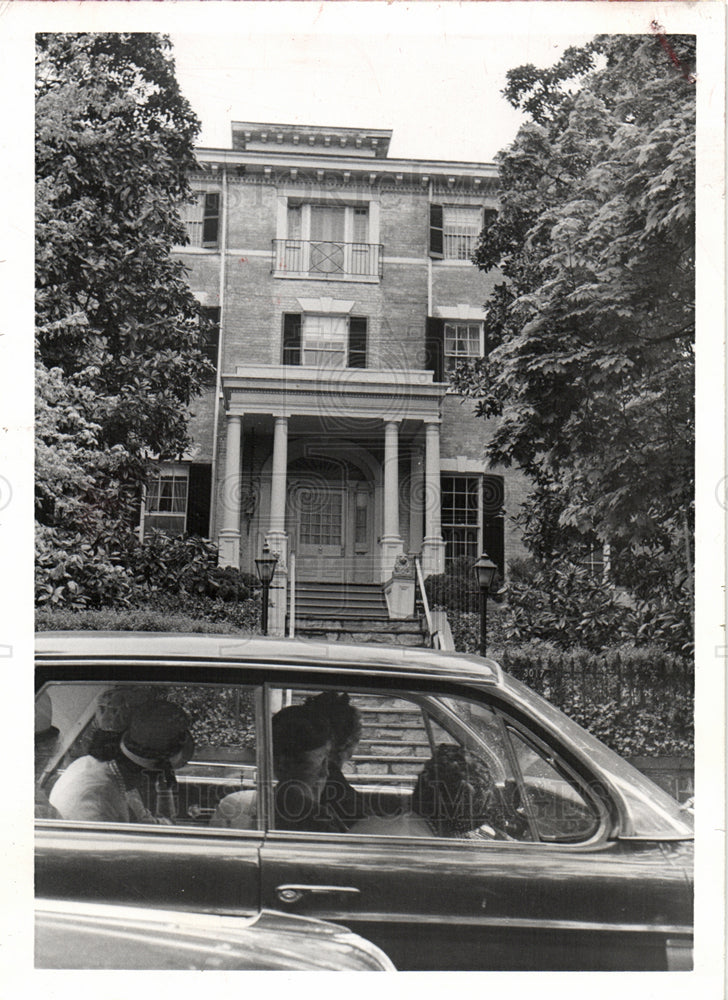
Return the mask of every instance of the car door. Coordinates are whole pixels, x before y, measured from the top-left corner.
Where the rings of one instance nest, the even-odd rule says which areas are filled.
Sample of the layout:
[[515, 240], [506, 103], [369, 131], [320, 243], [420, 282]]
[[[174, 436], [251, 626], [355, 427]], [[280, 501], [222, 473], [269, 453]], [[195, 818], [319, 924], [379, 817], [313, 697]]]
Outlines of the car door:
[[[397, 817], [385, 819], [379, 832], [316, 833], [269, 830], [261, 854], [262, 905], [339, 921], [381, 946], [399, 969], [485, 970], [614, 969], [665, 968], [665, 937], [679, 922], [680, 873], [671, 873], [658, 845], [621, 845], [607, 836], [611, 820], [604, 802], [522, 723], [465, 691], [414, 684], [398, 691], [368, 688], [348, 685], [350, 699], [370, 715], [348, 779], [358, 788], [380, 796], [380, 806], [392, 803], [396, 795], [407, 801], [425, 764], [439, 745], [462, 745], [482, 755], [496, 779], [507, 821], [499, 832], [487, 825], [466, 837], [403, 833]], [[306, 691], [283, 690], [283, 700], [301, 700]]]
[[[106, 680], [95, 680], [92, 665], [74, 673], [68, 666], [39, 670], [37, 699], [45, 705], [46, 733], [56, 730], [55, 745], [41, 753], [36, 739], [36, 896], [247, 915], [259, 912], [259, 851], [263, 835], [256, 827], [244, 830], [210, 827], [210, 819], [220, 800], [227, 794], [257, 787], [256, 732], [259, 699], [254, 684], [178, 682], [172, 669], [146, 668], [131, 679], [122, 667], [106, 671]], [[186, 711], [196, 743], [193, 757], [177, 771], [171, 822], [84, 820], [58, 814], [54, 806], [54, 785], [75, 761], [109, 757], [109, 746], [118, 745], [123, 715], [148, 696], [173, 701]], [[140, 797], [153, 813], [159, 804], [153, 780], [140, 786]]]

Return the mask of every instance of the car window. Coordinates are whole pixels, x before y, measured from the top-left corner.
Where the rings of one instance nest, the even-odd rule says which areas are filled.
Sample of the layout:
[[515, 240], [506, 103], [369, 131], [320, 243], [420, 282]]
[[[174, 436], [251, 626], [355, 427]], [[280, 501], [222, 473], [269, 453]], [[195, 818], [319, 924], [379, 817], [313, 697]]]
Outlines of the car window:
[[566, 767], [544, 748], [535, 746], [521, 733], [508, 726], [508, 731], [518, 762], [524, 793], [524, 805], [529, 818], [536, 828], [539, 839], [546, 841], [557, 841], [582, 840], [591, 836], [598, 828], [599, 816], [578, 787], [573, 776], [569, 775]]
[[454, 837], [476, 841], [575, 841], [590, 838], [599, 826], [600, 812], [580, 787], [578, 779], [546, 749], [508, 724], [498, 709], [470, 698], [444, 697], [424, 692], [376, 692], [353, 689], [323, 690], [281, 689], [272, 690], [275, 803], [272, 825], [278, 829], [385, 836]]
[[[55, 683], [47, 684], [36, 696], [36, 817], [56, 819], [205, 826], [211, 823], [222, 801], [242, 792], [256, 802], [257, 754], [255, 691], [253, 687], [206, 684]], [[257, 826], [257, 809], [251, 808], [247, 827]], [[214, 825], [230, 826], [224, 819]]]

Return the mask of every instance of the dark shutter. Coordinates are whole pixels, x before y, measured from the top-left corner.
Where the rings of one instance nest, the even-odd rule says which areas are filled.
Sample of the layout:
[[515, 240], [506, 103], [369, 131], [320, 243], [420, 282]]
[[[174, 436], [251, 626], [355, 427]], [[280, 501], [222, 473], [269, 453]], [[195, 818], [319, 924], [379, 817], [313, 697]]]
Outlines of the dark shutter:
[[428, 317], [426, 321], [425, 362], [425, 369], [433, 372], [435, 382], [442, 382], [444, 377], [444, 320], [432, 317]]
[[483, 548], [493, 562], [497, 564], [501, 578], [504, 579], [504, 480], [502, 476], [492, 475], [484, 475], [483, 480]]
[[[202, 343], [201, 348], [202, 352], [212, 365], [217, 369], [220, 330], [220, 307], [202, 307], [201, 311], [203, 316], [202, 329]], [[210, 379], [214, 381], [214, 376]]]
[[442, 258], [444, 254], [443, 223], [443, 206], [435, 204], [430, 204], [430, 224], [429, 247], [429, 254], [433, 257]]
[[285, 365], [301, 365], [301, 314], [289, 314], [287, 313], [283, 315], [283, 348], [282, 363]]
[[191, 464], [189, 472], [187, 523], [186, 529], [188, 534], [203, 537], [209, 537], [210, 523], [211, 475], [211, 464]]
[[220, 194], [215, 192], [208, 192], [205, 194], [203, 222], [202, 242], [203, 246], [217, 246], [219, 237], [220, 201]]
[[348, 368], [366, 368], [367, 348], [367, 321], [366, 317], [357, 317], [351, 316], [349, 322]]

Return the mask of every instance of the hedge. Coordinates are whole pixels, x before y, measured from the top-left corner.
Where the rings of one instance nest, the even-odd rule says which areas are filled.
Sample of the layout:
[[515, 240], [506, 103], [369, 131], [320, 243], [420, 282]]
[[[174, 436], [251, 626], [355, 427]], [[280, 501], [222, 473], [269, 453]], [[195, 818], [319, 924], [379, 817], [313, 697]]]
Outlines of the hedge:
[[175, 603], [168, 598], [164, 599], [158, 595], [153, 606], [119, 608], [85, 609], [78, 610], [44, 607], [37, 610], [35, 623], [37, 631], [60, 630], [139, 631], [208, 633], [221, 634], [229, 633], [250, 635], [260, 633], [260, 599], [256, 597], [236, 604], [228, 602], [177, 600], [177, 608], [171, 607]]
[[[512, 645], [506, 642], [497, 611], [488, 621], [488, 654], [498, 661], [505, 671], [546, 698], [614, 750], [624, 756], [694, 756], [694, 676], [692, 659], [668, 652], [661, 646], [620, 646], [598, 653], [581, 648], [562, 650], [547, 642]], [[479, 616], [467, 613], [448, 612], [456, 650], [479, 652]]]

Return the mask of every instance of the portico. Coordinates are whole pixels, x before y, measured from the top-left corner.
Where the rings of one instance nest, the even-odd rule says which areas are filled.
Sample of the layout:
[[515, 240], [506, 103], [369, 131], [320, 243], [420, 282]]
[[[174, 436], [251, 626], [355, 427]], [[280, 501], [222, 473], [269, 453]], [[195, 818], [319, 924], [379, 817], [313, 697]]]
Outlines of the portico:
[[[254, 365], [238, 367], [234, 374], [222, 376], [225, 410], [225, 456], [219, 496], [219, 547], [221, 564], [247, 568], [265, 539], [279, 557], [278, 584], [284, 586], [291, 552], [296, 553], [299, 578], [373, 582], [389, 580], [397, 556], [408, 550], [420, 554], [425, 575], [444, 571], [444, 546], [440, 529], [440, 407], [445, 388], [427, 370], [331, 370], [301, 366]], [[242, 530], [244, 483], [252, 471], [244, 466], [246, 435], [257, 434], [268, 452], [261, 464], [253, 534]]]

